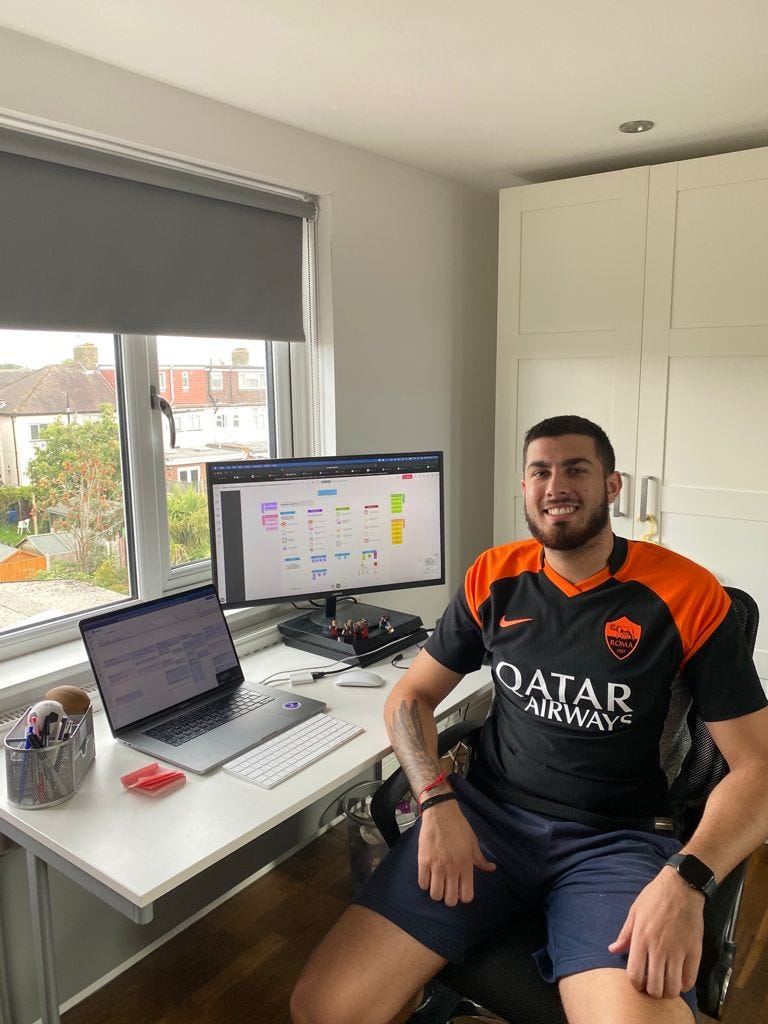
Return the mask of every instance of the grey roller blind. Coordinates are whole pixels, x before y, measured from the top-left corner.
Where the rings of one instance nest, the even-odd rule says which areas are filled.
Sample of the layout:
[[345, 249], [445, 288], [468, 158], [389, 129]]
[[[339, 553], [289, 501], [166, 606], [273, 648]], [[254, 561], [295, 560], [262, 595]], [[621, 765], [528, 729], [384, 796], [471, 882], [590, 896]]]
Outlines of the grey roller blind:
[[0, 327], [304, 341], [302, 297], [302, 244], [304, 220], [314, 215], [314, 202], [71, 145], [0, 129]]

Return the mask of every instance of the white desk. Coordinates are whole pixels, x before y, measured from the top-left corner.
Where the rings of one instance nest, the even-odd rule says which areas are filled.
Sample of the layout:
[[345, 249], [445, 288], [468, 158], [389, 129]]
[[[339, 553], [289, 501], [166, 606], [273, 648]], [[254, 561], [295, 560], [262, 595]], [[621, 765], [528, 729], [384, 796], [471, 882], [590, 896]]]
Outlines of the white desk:
[[[155, 800], [123, 789], [119, 777], [152, 760], [112, 740], [103, 711], [94, 715], [96, 760], [76, 796], [60, 806], [32, 811], [19, 809], [7, 801], [3, 762], [0, 784], [0, 830], [26, 850], [43, 1024], [59, 1024], [59, 1014], [47, 869], [49, 864], [139, 924], [152, 921], [154, 901], [358, 775], [362, 769], [376, 764], [391, 751], [381, 712], [387, 695], [403, 673], [386, 662], [370, 668], [385, 677], [386, 685], [379, 688], [335, 687], [332, 677], [295, 690], [326, 701], [330, 713], [363, 726], [365, 732], [269, 792], [218, 770], [204, 776], [188, 774], [185, 786]], [[316, 656], [279, 645], [242, 659], [246, 677], [257, 682], [275, 672], [322, 664]], [[467, 676], [437, 710], [441, 719], [490, 686], [490, 672], [486, 669]]]

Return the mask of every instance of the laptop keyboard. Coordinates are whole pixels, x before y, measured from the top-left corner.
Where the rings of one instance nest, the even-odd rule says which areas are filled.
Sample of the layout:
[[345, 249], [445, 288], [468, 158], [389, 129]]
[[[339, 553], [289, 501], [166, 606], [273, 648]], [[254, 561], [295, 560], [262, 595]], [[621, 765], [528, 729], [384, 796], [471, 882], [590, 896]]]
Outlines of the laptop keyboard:
[[180, 746], [226, 723], [255, 709], [271, 703], [275, 698], [269, 695], [264, 695], [242, 688], [234, 693], [226, 695], [175, 719], [146, 730], [144, 734], [174, 746]]
[[364, 731], [362, 727], [346, 722], [324, 713], [320, 713], [284, 732], [229, 762], [223, 765], [225, 771], [267, 789], [272, 788]]

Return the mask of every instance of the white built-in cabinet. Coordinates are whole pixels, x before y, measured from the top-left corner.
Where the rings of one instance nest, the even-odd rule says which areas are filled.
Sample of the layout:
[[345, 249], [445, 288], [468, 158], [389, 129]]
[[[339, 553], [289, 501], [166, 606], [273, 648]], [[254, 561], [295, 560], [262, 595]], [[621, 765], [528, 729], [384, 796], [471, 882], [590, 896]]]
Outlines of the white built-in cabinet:
[[547, 416], [570, 412], [585, 415], [603, 425], [614, 443], [625, 486], [620, 505], [612, 510], [613, 529], [620, 535], [659, 542], [708, 566], [723, 583], [741, 587], [756, 596], [764, 617], [755, 658], [762, 677], [768, 681], [768, 149], [757, 150], [502, 190], [500, 197], [499, 309], [496, 417], [495, 542], [527, 536], [520, 495], [522, 438], [528, 426]]

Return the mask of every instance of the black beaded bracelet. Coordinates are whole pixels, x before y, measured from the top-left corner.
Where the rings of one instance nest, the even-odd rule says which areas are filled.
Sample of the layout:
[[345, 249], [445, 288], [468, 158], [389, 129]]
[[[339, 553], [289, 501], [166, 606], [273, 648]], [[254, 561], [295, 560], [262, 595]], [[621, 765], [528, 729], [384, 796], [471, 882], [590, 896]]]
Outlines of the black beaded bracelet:
[[449, 792], [429, 797], [419, 805], [419, 813], [421, 814], [430, 807], [445, 801], [453, 800], [457, 800], [457, 795], [453, 792]]

